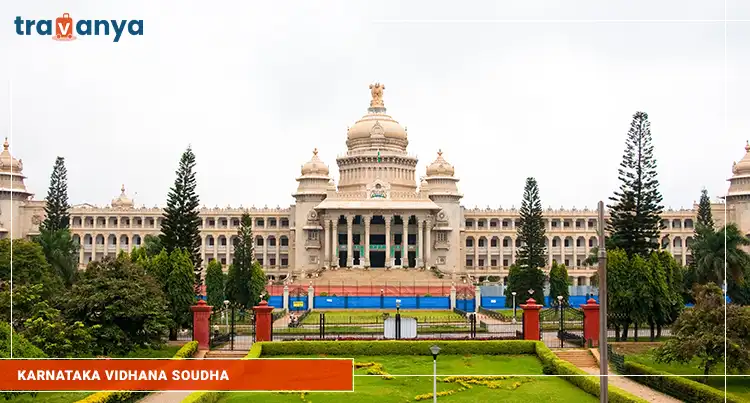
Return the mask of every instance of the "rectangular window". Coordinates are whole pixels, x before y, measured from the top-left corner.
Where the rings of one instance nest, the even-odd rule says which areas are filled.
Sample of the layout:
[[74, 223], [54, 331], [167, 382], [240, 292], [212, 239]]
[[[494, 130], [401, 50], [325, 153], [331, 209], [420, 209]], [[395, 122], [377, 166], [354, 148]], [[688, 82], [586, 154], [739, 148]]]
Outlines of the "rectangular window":
[[503, 267], [508, 267], [508, 259], [503, 259]]
[[467, 259], [466, 262], [466, 266], [468, 267], [472, 267], [473, 262], [472, 259]]
[[496, 259], [492, 259], [491, 261], [491, 265], [492, 267], [496, 267], [497, 265], [497, 261]]
[[287, 267], [288, 265], [288, 259], [286, 258], [282, 258], [281, 261], [281, 266], [283, 267]]

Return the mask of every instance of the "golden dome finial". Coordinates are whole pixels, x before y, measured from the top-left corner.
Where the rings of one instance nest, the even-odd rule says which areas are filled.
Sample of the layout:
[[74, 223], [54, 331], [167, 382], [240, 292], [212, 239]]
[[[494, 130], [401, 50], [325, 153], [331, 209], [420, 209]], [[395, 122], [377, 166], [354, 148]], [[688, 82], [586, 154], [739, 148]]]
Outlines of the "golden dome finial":
[[438, 154], [439, 157], [443, 155], [441, 154], [443, 154], [441, 149], [439, 149], [437, 154]]
[[125, 186], [123, 183], [121, 187], [121, 191], [124, 195], [125, 191]]
[[9, 146], [8, 137], [5, 137], [5, 140], [3, 146], [5, 151], [6, 149], [6, 152], [9, 148]]
[[[747, 141], [746, 139], [746, 144], [745, 148], [746, 152], [750, 152], [750, 141]], [[7, 150], [7, 145], [6, 147]], [[7, 144], [7, 140], [6, 143]]]
[[313, 153], [316, 157], [318, 153], [318, 152], [317, 148], [314, 148]]

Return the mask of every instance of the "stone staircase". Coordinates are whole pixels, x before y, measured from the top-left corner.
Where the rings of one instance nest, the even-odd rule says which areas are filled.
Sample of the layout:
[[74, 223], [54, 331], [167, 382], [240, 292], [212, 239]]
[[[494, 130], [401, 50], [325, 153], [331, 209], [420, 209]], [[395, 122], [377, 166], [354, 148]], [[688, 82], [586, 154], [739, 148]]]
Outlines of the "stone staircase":
[[364, 269], [340, 269], [338, 270], [329, 270], [323, 271], [317, 278], [299, 280], [296, 282], [307, 285], [312, 280], [313, 285], [333, 283], [349, 285], [384, 284], [396, 284], [400, 282], [405, 285], [421, 285], [450, 283], [450, 279], [439, 279], [430, 271], [421, 271], [417, 269], [394, 269], [390, 270], [380, 269], [362, 270]]
[[596, 360], [589, 350], [575, 349], [577, 350], [564, 350], [556, 351], [555, 354], [560, 358], [564, 360], [569, 362], [579, 368], [597, 368], [598, 364]]
[[248, 351], [228, 350], [211, 350], [206, 354], [205, 359], [240, 359], [245, 357], [248, 353]]

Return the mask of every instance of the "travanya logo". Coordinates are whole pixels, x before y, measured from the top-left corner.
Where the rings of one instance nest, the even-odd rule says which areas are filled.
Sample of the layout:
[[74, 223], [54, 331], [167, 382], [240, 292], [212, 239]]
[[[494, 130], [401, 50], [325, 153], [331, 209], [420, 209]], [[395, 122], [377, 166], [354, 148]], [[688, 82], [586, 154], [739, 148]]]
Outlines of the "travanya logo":
[[31, 35], [34, 29], [38, 35], [47, 36], [52, 36], [52, 39], [60, 41], [71, 41], [77, 39], [77, 36], [104, 35], [109, 36], [111, 31], [114, 35], [114, 42], [118, 42], [125, 31], [131, 35], [143, 35], [143, 20], [94, 20], [80, 20], [75, 24], [69, 13], [63, 13], [61, 17], [56, 18], [54, 26], [52, 20], [27, 20], [23, 19], [18, 15], [14, 21], [17, 35]]

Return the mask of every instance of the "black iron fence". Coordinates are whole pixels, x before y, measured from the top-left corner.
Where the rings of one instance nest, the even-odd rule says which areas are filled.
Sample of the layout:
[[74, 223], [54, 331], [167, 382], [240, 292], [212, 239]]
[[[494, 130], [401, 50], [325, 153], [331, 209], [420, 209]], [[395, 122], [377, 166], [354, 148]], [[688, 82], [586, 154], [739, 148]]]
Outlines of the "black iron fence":
[[541, 309], [539, 316], [539, 330], [540, 340], [544, 342], [549, 347], [555, 348], [576, 347], [583, 347], [586, 343], [584, 336], [584, 314], [581, 309], [564, 306], [558, 306], [556, 307]]
[[255, 317], [253, 311], [244, 308], [236, 307], [229, 307], [212, 312], [210, 319], [210, 348], [213, 350], [234, 350], [245, 351], [249, 349], [255, 339]]
[[477, 315], [458, 310], [451, 313], [427, 312], [423, 314], [379, 313], [360, 315], [353, 315], [349, 312], [317, 312], [313, 316], [308, 312], [300, 318], [295, 326], [275, 326], [273, 333], [274, 340], [334, 339], [365, 339], [370, 340], [391, 339], [522, 339], [522, 324], [508, 323], [486, 323], [477, 319]]

